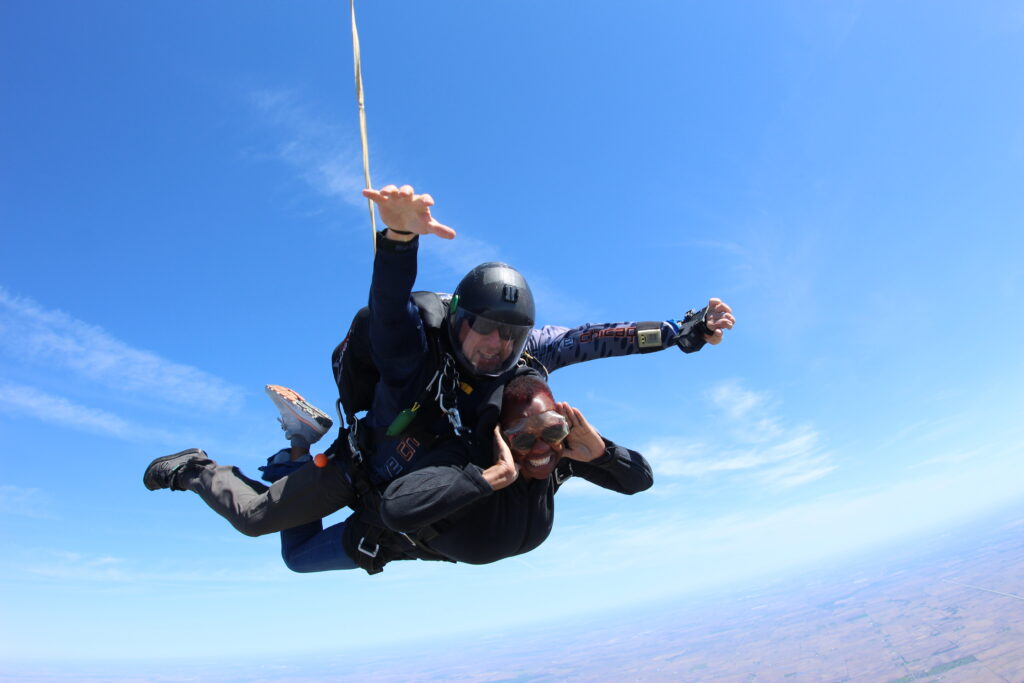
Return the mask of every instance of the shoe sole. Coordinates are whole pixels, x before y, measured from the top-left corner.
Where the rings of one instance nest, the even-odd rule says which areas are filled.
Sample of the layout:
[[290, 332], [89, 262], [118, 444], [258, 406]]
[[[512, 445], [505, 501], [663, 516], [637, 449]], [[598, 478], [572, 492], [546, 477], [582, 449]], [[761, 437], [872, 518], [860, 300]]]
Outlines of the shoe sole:
[[[309, 427], [322, 437], [333, 426], [333, 422], [327, 414], [308, 403], [303, 397], [293, 390], [279, 385], [266, 385], [265, 390], [280, 410], [282, 405], [288, 408], [289, 412], [298, 420]], [[329, 426], [325, 426], [316, 422], [316, 418], [321, 418], [327, 421]]]
[[154, 484], [150, 475], [156, 465], [189, 454], [195, 454], [205, 460], [208, 456], [202, 449], [191, 448], [177, 453], [156, 458], [150, 464], [145, 470], [143, 478], [143, 483], [148, 490], [158, 490], [169, 487]]

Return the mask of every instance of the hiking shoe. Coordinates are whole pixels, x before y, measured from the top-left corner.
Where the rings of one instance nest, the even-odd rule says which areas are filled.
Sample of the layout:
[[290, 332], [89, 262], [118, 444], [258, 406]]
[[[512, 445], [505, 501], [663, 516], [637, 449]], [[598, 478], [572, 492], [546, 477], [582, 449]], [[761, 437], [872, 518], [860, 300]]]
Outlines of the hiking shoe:
[[305, 401], [301, 395], [294, 391], [285, 387], [276, 385], [266, 385], [265, 390], [282, 415], [278, 419], [287, 439], [291, 441], [297, 436], [304, 438], [310, 445], [318, 441], [333, 425], [332, 420], [323, 412]]
[[178, 474], [190, 463], [208, 460], [207, 454], [203, 450], [193, 448], [170, 455], [159, 457], [151, 462], [144, 473], [143, 482], [147, 489], [154, 490], [168, 488], [172, 490], [184, 490], [176, 481]]

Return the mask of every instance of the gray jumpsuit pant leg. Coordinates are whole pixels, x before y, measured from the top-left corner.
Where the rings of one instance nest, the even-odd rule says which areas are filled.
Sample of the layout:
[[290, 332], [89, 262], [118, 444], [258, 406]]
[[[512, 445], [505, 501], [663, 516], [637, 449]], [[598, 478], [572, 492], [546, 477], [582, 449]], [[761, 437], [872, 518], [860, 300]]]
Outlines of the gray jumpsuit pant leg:
[[352, 485], [340, 467], [332, 459], [323, 469], [310, 462], [269, 486], [244, 476], [237, 467], [219, 465], [210, 459], [197, 463], [181, 476], [180, 486], [196, 493], [215, 511], [227, 520], [240, 532], [249, 536], [258, 536], [276, 532], [321, 519], [353, 502], [355, 497]]

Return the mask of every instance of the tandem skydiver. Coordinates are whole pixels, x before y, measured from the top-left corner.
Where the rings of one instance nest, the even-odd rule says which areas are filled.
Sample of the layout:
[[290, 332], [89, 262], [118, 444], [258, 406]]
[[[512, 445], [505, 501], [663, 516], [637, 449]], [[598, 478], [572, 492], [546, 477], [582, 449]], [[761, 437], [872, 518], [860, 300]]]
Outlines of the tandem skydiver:
[[[373, 569], [379, 572], [388, 561], [420, 559], [486, 564], [534, 550], [548, 538], [554, 519], [553, 496], [567, 479], [576, 475], [604, 488], [629, 495], [648, 489], [654, 483], [650, 466], [640, 454], [603, 438], [575, 407], [555, 402], [547, 383], [534, 376], [513, 377], [504, 391], [493, 464], [487, 462], [488, 455], [465, 440], [451, 440], [440, 446], [432, 465], [415, 470], [392, 481], [381, 495], [379, 517], [399, 542], [383, 545]], [[364, 511], [356, 511], [343, 522], [325, 528], [320, 521], [281, 531], [282, 557], [290, 570], [303, 573], [366, 567], [359, 539], [365, 537]], [[282, 423], [296, 430], [295, 417], [315, 409], [290, 390], [271, 386], [268, 391], [282, 412]], [[309, 461], [309, 454], [292, 459], [285, 450], [264, 469], [264, 480], [273, 481]], [[504, 471], [496, 485], [487, 475], [490, 469]]]
[[[402, 473], [430, 464], [421, 451], [429, 453], [432, 440], [389, 437], [386, 430], [419, 399], [428, 377], [441, 371], [443, 381], [460, 390], [437, 394], [445, 411], [434, 410], [432, 423], [420, 427], [420, 433], [437, 437], [452, 436], [460, 418], [468, 437], [474, 432], [489, 441], [493, 424], [477, 424], [479, 407], [490, 406], [486, 412], [495, 416], [502, 386], [513, 373], [533, 323], [532, 295], [520, 273], [502, 264], [484, 264], [470, 273], [455, 291], [462, 305], [449, 305], [443, 316], [448, 336], [424, 329], [423, 319], [409, 297], [415, 278], [417, 235], [433, 233], [450, 239], [455, 232], [431, 218], [429, 195], [415, 195], [410, 187], [363, 191], [379, 205], [386, 230], [379, 234], [370, 299], [370, 332], [374, 362], [381, 372], [362, 431], [373, 436], [369, 459], [377, 485], [383, 485]], [[355, 501], [352, 480], [334, 459], [324, 467], [306, 466], [268, 488], [241, 475], [236, 468], [219, 466], [201, 450], [193, 449], [153, 460], [143, 478], [148, 489], [194, 490], [215, 510], [246, 535], [262, 535], [317, 520]], [[546, 328], [533, 335], [535, 362], [552, 362], [548, 369], [593, 358], [656, 350], [676, 343], [685, 351], [697, 350], [706, 342], [716, 344], [735, 321], [728, 306], [713, 298], [706, 309], [682, 322], [656, 323], [647, 326], [602, 325], [577, 328], [579, 347], [538, 345], [543, 337], [565, 336], [566, 328]], [[330, 421], [322, 413], [316, 420], [325, 433]], [[592, 344], [597, 356], [582, 351], [583, 344]]]
[[[380, 487], [403, 473], [425, 464], [423, 458], [435, 441], [461, 432], [464, 439], [476, 434], [491, 438], [503, 387], [510, 377], [524, 370], [515, 367], [534, 323], [533, 297], [521, 273], [503, 264], [484, 264], [470, 272], [455, 291], [460, 303], [443, 311], [437, 301], [431, 311], [420, 311], [410, 297], [416, 276], [418, 235], [434, 234], [451, 240], [455, 231], [437, 222], [429, 212], [434, 200], [428, 195], [415, 195], [408, 185], [399, 190], [393, 186], [363, 192], [377, 203], [387, 229], [378, 234], [369, 300], [369, 332], [373, 362], [379, 373], [367, 415], [357, 425], [374, 483]], [[331, 458], [324, 467], [306, 466], [267, 489], [232, 467], [219, 465], [197, 448], [153, 460], [142, 477], [148, 489], [192, 490], [243, 534], [257, 536], [317, 520], [355, 502], [357, 493], [341, 457]], [[390, 436], [386, 433], [398, 417], [420, 405], [425, 404], [415, 421], [417, 436]], [[442, 321], [437, 328], [426, 329], [422, 318], [428, 313]], [[345, 438], [340, 438], [332, 445], [335, 452], [350, 450]], [[432, 378], [436, 390], [430, 402], [423, 395]], [[478, 424], [482, 413], [489, 415], [490, 424]]]

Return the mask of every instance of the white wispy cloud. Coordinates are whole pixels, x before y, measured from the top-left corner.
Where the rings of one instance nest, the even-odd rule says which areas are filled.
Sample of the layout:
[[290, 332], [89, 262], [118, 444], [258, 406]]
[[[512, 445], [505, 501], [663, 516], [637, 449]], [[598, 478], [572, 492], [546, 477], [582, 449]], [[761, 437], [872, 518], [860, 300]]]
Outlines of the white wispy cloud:
[[8, 414], [20, 414], [53, 423], [119, 438], [126, 438], [132, 431], [131, 425], [123, 419], [105, 411], [76, 404], [64, 398], [48, 394], [32, 387], [3, 381], [0, 385], [0, 403]]
[[909, 464], [906, 468], [909, 470], [930, 468], [942, 464], [955, 464], [977, 459], [983, 459], [989, 455], [987, 448], [980, 447], [971, 449], [953, 449], [923, 460]]
[[459, 233], [453, 242], [446, 240], [421, 238], [420, 247], [423, 259], [428, 263], [440, 263], [454, 276], [453, 289], [458, 280], [476, 266], [484, 262], [508, 260], [502, 258], [500, 251], [497, 247], [481, 239]]
[[709, 392], [710, 399], [714, 405], [728, 414], [731, 418], [736, 419], [744, 417], [754, 409], [764, 404], [766, 395], [742, 388], [736, 380], [728, 380], [720, 383], [712, 388]]
[[81, 405], [62, 397], [49, 394], [30, 386], [0, 381], [0, 407], [5, 414], [31, 417], [52, 424], [126, 440], [153, 442], [165, 444], [177, 444], [183, 439], [183, 434], [142, 426], [106, 411]]
[[366, 200], [360, 195], [364, 185], [360, 144], [355, 133], [334, 123], [312, 111], [295, 93], [287, 90], [262, 90], [251, 95], [254, 105], [267, 121], [282, 132], [283, 140], [275, 149], [276, 157], [297, 171], [302, 179], [315, 191], [325, 196], [338, 199], [353, 206], [366, 206]]
[[[14, 296], [0, 286], [0, 352], [25, 365], [31, 365], [48, 372], [55, 370], [69, 371], [79, 377], [123, 393], [144, 395], [150, 400], [164, 401], [183, 406], [202, 406], [217, 410], [237, 410], [241, 403], [243, 392], [220, 379], [194, 367], [170, 361], [152, 352], [134, 348], [117, 339], [102, 329], [57, 310], [47, 310], [29, 298]], [[74, 412], [58, 407], [67, 417], [114, 433], [125, 427], [117, 419], [99, 412], [71, 417]], [[39, 398], [30, 392], [23, 398], [29, 411], [39, 404]]]
[[284, 567], [279, 560], [271, 559], [256, 566], [250, 565], [246, 568], [212, 568], [199, 562], [169, 567], [142, 565], [135, 559], [102, 554], [95, 554], [44, 548], [34, 548], [23, 550], [25, 556], [19, 561], [6, 563], [7, 575], [22, 578], [27, 576], [58, 581], [118, 584], [190, 583], [271, 583], [292, 580], [295, 575]]
[[40, 519], [54, 519], [55, 515], [52, 510], [52, 500], [38, 488], [23, 488], [11, 485], [0, 485], [0, 513], [11, 514]]
[[772, 489], [790, 488], [818, 480], [833, 471], [832, 455], [822, 448], [820, 434], [809, 425], [789, 425], [774, 413], [768, 395], [744, 388], [737, 380], [727, 380], [714, 386], [706, 393], [709, 404], [727, 418], [728, 428], [716, 431], [714, 442], [677, 435], [663, 436], [649, 441], [642, 450], [659, 476], [671, 477], [700, 478], [741, 474], [751, 477], [760, 486]]
[[121, 558], [105, 555], [89, 555], [81, 553], [60, 551], [47, 552], [45, 561], [27, 565], [23, 568], [26, 573], [41, 577], [60, 579], [72, 579], [82, 581], [112, 581], [119, 582], [128, 580], [129, 576], [124, 569], [125, 561]]
[[782, 462], [766, 470], [760, 474], [760, 478], [766, 485], [781, 488], [791, 488], [823, 478], [838, 467], [830, 462], [831, 454], [820, 454], [803, 457]]
[[[281, 131], [284, 140], [275, 148], [274, 155], [296, 171], [305, 184], [320, 195], [362, 208], [368, 205], [360, 193], [364, 185], [360, 142], [355, 131], [332, 122], [329, 118], [317, 113], [293, 91], [267, 89], [252, 94], [252, 101], [267, 122]], [[435, 238], [421, 240], [422, 263], [421, 273], [429, 277], [435, 264], [445, 271], [439, 277], [450, 285], [440, 287], [451, 292], [462, 277], [474, 267], [484, 262], [509, 260], [499, 246], [470, 235], [455, 225], [458, 234], [454, 243]], [[577, 298], [563, 290], [539, 273], [530, 273], [528, 278], [536, 300], [542, 302], [551, 324], [577, 325], [586, 321], [576, 319], [584, 308]], [[526, 264], [511, 264], [526, 272]], [[377, 177], [382, 177], [388, 172], [377, 169]]]
[[[746, 509], [729, 514], [706, 517], [690, 506], [675, 504], [639, 514], [607, 514], [598, 518], [566, 519], [564, 508], [559, 523], [562, 532], [549, 552], [558, 556], [551, 566], [561, 566], [566, 557], [587, 552], [593, 565], [608, 569], [603, 562], [635, 563], [653, 555], [663, 558], [677, 558], [679, 566], [706, 564], [709, 577], [731, 565], [740, 573], [756, 568], [741, 566], [747, 558], [757, 559], [760, 571], [774, 564], [781, 566], [851, 550], [934, 528], [1020, 500], [1021, 448], [1015, 445], [1002, 449], [989, 449], [993, 456], [987, 461], [955, 467], [924, 477], [914, 475], [902, 480], [885, 481], [876, 487], [835, 493], [776, 508]], [[674, 562], [662, 562], [662, 566], [677, 566]]]

